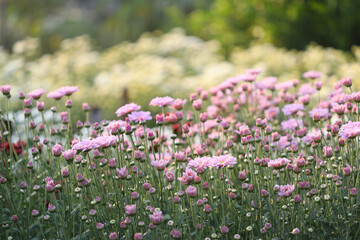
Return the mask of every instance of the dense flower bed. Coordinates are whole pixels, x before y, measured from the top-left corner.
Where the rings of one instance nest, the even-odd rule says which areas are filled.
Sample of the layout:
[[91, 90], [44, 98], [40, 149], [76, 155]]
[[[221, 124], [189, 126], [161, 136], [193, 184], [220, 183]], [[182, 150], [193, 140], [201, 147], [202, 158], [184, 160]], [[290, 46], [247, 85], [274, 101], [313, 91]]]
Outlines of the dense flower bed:
[[[260, 69], [247, 69], [245, 74], [230, 78], [207, 90], [198, 87], [188, 100], [169, 97], [155, 97], [149, 104], [158, 114], [152, 115], [133, 102], [120, 107], [115, 114], [125, 120], [104, 121], [100, 123], [82, 122], [72, 118], [72, 99], [79, 91], [78, 87], [66, 86], [47, 94], [44, 89], [36, 89], [26, 94], [19, 92], [19, 98], [23, 101], [25, 136], [24, 142], [9, 144], [16, 135], [21, 139], [18, 123], [7, 121], [13, 118], [11, 110], [11, 94], [17, 94], [7, 84], [0, 87], [4, 96], [1, 101], [3, 111], [1, 137], [0, 189], [1, 197], [1, 239], [146, 239], [221, 239], [270, 239], [276, 237], [280, 239], [318, 239], [329, 238], [356, 239], [360, 237], [359, 218], [359, 139], [360, 131], [359, 112], [360, 92], [353, 92], [351, 77], [340, 79], [325, 99], [320, 98], [322, 85], [320, 73], [312, 71], [302, 74], [304, 83], [294, 80], [278, 83], [275, 77], [262, 77]], [[65, 104], [64, 110], [48, 106], [43, 100], [45, 93]], [[43, 112], [50, 108], [54, 117], [60, 114], [61, 125], [45, 120]], [[157, 126], [150, 130], [146, 124], [154, 118]], [[38, 111], [42, 119], [36, 124], [33, 116]], [[192, 106], [193, 111], [182, 110], [186, 104]], [[87, 113], [90, 107], [84, 102], [83, 109]]]

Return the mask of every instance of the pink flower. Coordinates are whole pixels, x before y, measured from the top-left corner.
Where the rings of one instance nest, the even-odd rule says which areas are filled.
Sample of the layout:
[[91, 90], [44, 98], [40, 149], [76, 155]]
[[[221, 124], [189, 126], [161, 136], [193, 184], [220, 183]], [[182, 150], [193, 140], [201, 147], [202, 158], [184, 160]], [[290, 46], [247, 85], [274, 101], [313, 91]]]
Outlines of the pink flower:
[[151, 161], [151, 165], [155, 167], [158, 170], [164, 170], [165, 168], [169, 163], [169, 161], [168, 160], [164, 160], [163, 159], [159, 160]]
[[115, 240], [118, 239], [118, 236], [116, 232], [111, 232], [109, 235], [109, 239], [111, 240]]
[[312, 79], [321, 78], [321, 74], [322, 73], [318, 72], [312, 70], [307, 72], [306, 71], [303, 75], [303, 79], [304, 78]]
[[131, 103], [127, 104], [117, 109], [115, 113], [116, 113], [117, 117], [120, 117], [129, 113], [131, 113], [131, 112], [140, 110], [141, 106], [138, 105], [134, 103]]
[[306, 84], [302, 84], [299, 90], [299, 94], [302, 95], [311, 95], [317, 92], [318, 91], [314, 88], [313, 87], [311, 83], [304, 83]]
[[1, 86], [0, 87], [0, 93], [1, 91], [3, 95], [9, 95], [11, 90], [11, 89], [10, 85], [3, 85]]
[[125, 210], [126, 214], [130, 216], [135, 214], [136, 212], [136, 204], [132, 204], [134, 205], [127, 205], [125, 206]]
[[297, 120], [292, 118], [293, 119], [290, 119], [286, 121], [281, 122], [281, 127], [285, 130], [294, 130], [298, 127], [300, 127], [298, 123], [302, 124], [302, 121], [301, 120]]
[[280, 188], [280, 190], [278, 194], [279, 196], [288, 197], [292, 194], [295, 189], [295, 186], [293, 185], [281, 185]]
[[76, 150], [72, 150], [71, 149], [64, 151], [62, 154], [62, 155], [65, 159], [67, 162], [68, 160], [68, 162], [73, 160], [75, 156], [76, 152]]
[[274, 160], [270, 160], [268, 163], [268, 167], [278, 168], [282, 168], [286, 166], [287, 164], [291, 162], [291, 161], [285, 158], [278, 158]]
[[349, 122], [341, 126], [339, 133], [339, 136], [341, 136], [341, 138], [346, 140], [347, 139], [351, 139], [356, 137], [360, 135], [360, 122], [355, 122], [349, 121]]
[[282, 110], [285, 115], [291, 115], [295, 114], [299, 111], [302, 111], [306, 109], [304, 108], [303, 104], [287, 104], [289, 105], [285, 105], [282, 109]]
[[54, 156], [60, 156], [62, 154], [63, 148], [60, 144], [57, 144], [53, 146], [52, 151]]
[[350, 77], [344, 77], [346, 78], [342, 78], [340, 81], [340, 83], [346, 87], [351, 87], [352, 85], [352, 81]]
[[270, 107], [272, 108], [267, 108], [269, 109], [265, 110], [265, 115], [266, 119], [271, 120], [275, 120], [275, 119], [279, 113], [280, 112], [278, 107]]
[[46, 92], [44, 89], [40, 88], [41, 89], [37, 89], [32, 91], [27, 94], [27, 95], [29, 98], [38, 99]]
[[230, 155], [222, 155], [220, 156], [215, 156], [213, 157], [211, 162], [211, 166], [216, 168], [217, 170], [219, 167], [223, 168], [227, 166], [232, 166], [236, 164], [237, 163], [236, 158]]
[[191, 198], [195, 198], [197, 196], [197, 192], [196, 187], [190, 185], [190, 186], [187, 187], [185, 191], [187, 195]]
[[156, 225], [161, 223], [163, 218], [162, 212], [160, 211], [154, 211], [152, 215], [149, 215], [150, 221], [154, 224]]
[[139, 240], [143, 239], [143, 237], [141, 233], [135, 233], [134, 236], [134, 240]]
[[197, 176], [197, 173], [191, 169], [186, 167], [185, 172], [183, 172], [183, 175], [180, 179], [180, 177], [177, 179], [185, 184], [188, 184], [194, 181]]
[[170, 105], [174, 103], [174, 99], [168, 96], [164, 97], [157, 97], [151, 100], [150, 104], [148, 105], [153, 106], [165, 107]]
[[170, 233], [170, 234], [174, 239], [178, 239], [181, 238], [181, 234], [177, 229], [173, 229]]
[[47, 95], [48, 98], [53, 99], [60, 100], [64, 95], [64, 93], [57, 91], [52, 91], [54, 92], [49, 92]]
[[328, 112], [330, 111], [326, 108], [314, 108], [313, 110], [309, 112], [310, 117], [313, 117], [314, 113], [317, 113], [321, 119], [322, 118], [327, 119], [331, 117], [331, 113]]
[[78, 87], [76, 86], [65, 86], [63, 87], [62, 87], [56, 90], [56, 91], [61, 93], [67, 96], [69, 96], [73, 93], [79, 91]]
[[131, 113], [128, 116], [128, 117], [131, 121], [138, 122], [145, 122], [149, 120], [153, 120], [152, 119], [150, 112], [146, 111], [148, 112], [142, 111], [135, 111]]
[[117, 173], [119, 178], [121, 179], [125, 179], [127, 176], [127, 171], [126, 166], [120, 169], [116, 168]]
[[183, 100], [178, 98], [176, 99], [175, 99], [171, 106], [172, 108], [177, 110], [181, 110], [187, 101], [186, 99]]
[[351, 188], [350, 191], [350, 195], [355, 196], [357, 195], [357, 189], [355, 188]]
[[198, 99], [194, 101], [192, 105], [195, 110], [200, 110], [202, 106], [202, 99]]
[[221, 229], [221, 233], [223, 233], [224, 234], [229, 232], [229, 228], [226, 226], [222, 226]]

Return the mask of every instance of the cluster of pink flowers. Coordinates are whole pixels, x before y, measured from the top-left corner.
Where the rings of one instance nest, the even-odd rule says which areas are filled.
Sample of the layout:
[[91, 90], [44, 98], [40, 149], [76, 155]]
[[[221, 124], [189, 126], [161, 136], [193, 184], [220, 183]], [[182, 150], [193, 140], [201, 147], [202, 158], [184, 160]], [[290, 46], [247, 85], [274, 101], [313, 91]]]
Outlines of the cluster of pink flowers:
[[90, 150], [93, 149], [105, 148], [111, 146], [116, 146], [117, 137], [115, 136], [99, 136], [99, 137], [92, 139], [86, 139], [80, 142], [73, 141], [72, 151], [73, 150], [85, 152]]
[[116, 113], [117, 117], [120, 117], [125, 115], [134, 111], [137, 111], [141, 109], [141, 106], [138, 105], [134, 103], [131, 103], [127, 104], [117, 109], [115, 113]]

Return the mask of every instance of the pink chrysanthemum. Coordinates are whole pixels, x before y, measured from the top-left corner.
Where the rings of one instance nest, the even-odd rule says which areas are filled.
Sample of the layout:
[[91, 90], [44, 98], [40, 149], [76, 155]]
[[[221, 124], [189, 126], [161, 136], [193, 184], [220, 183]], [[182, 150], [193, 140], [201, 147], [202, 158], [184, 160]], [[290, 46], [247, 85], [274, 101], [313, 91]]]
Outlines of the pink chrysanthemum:
[[59, 100], [60, 99], [64, 96], [64, 93], [57, 91], [52, 91], [54, 92], [49, 92], [47, 95], [48, 98], [53, 99]]
[[180, 110], [182, 109], [184, 105], [187, 101], [186, 99], [183, 100], [178, 98], [176, 99], [175, 99], [171, 106], [173, 109]]
[[285, 158], [278, 158], [274, 160], [269, 160], [268, 165], [268, 167], [278, 168], [282, 168], [286, 166], [287, 164], [291, 162], [291, 161]]
[[140, 122], [144, 122], [149, 120], [153, 120], [152, 119], [151, 115], [149, 111], [137, 111], [130, 113], [128, 116], [131, 121]]
[[169, 163], [169, 160], [166, 160], [163, 159], [159, 160], [155, 160], [151, 161], [151, 165], [153, 166], [158, 170], [164, 170]]
[[44, 89], [40, 88], [41, 89], [37, 89], [32, 91], [27, 94], [27, 95], [29, 98], [38, 99], [46, 92]]
[[282, 109], [282, 110], [285, 115], [291, 115], [295, 114], [299, 111], [302, 111], [306, 109], [304, 108], [303, 104], [287, 104], [289, 105], [285, 105]]
[[79, 91], [78, 87], [76, 86], [65, 86], [63, 87], [62, 87], [56, 90], [58, 92], [62, 93], [67, 96], [69, 96], [73, 93]]
[[278, 115], [280, 111], [278, 107], [271, 107], [265, 110], [265, 115], [266, 119], [271, 120], [275, 120], [276, 116]]
[[355, 122], [349, 121], [349, 122], [341, 126], [339, 133], [339, 136], [344, 139], [351, 139], [356, 137], [360, 135], [360, 122]]
[[313, 87], [311, 83], [307, 83], [302, 85], [301, 86], [299, 90], [299, 94], [302, 95], [311, 95], [317, 92], [317, 90]]
[[282, 185], [280, 186], [280, 190], [278, 194], [279, 196], [288, 197], [292, 194], [295, 189], [295, 185], [291, 185], [287, 184], [289, 185]]
[[134, 103], [131, 103], [127, 104], [117, 109], [115, 113], [116, 113], [117, 117], [120, 117], [127, 114], [141, 109], [141, 106], [138, 105]]
[[268, 77], [266, 78], [262, 81], [258, 82], [255, 84], [256, 88], [262, 90], [271, 89], [275, 89], [276, 84], [277, 80], [277, 78], [275, 77]]
[[287, 130], [294, 130], [298, 127], [300, 127], [299, 124], [303, 125], [301, 120], [297, 120], [292, 118], [293, 119], [286, 120], [288, 121], [283, 121], [281, 124], [282, 129]]
[[151, 100], [150, 104], [148, 105], [152, 106], [156, 106], [163, 107], [168, 106], [174, 103], [174, 99], [168, 96], [164, 97], [157, 97]]
[[230, 155], [222, 155], [220, 156], [215, 156], [213, 157], [211, 162], [211, 166], [217, 169], [221, 167], [222, 168], [226, 167], [227, 166], [232, 166], [236, 164], [237, 163], [236, 158]]
[[326, 119], [331, 117], [331, 114], [327, 108], [317, 108], [313, 109], [311, 112], [310, 110], [309, 114], [312, 118], [315, 112], [316, 113], [318, 114], [320, 118], [322, 118]]
[[311, 70], [312, 71], [305, 72], [303, 75], [304, 78], [313, 79], [321, 78], [321, 74], [322, 73], [318, 72]]

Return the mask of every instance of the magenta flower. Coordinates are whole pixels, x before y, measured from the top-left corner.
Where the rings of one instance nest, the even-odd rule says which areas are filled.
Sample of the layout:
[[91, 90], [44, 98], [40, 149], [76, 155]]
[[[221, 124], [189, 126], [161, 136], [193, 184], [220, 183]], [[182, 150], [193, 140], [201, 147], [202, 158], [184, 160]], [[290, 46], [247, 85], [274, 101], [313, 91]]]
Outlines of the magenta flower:
[[349, 121], [349, 122], [341, 126], [339, 133], [339, 136], [344, 139], [351, 139], [356, 137], [360, 135], [360, 122], [355, 122]]
[[149, 120], [153, 120], [152, 119], [150, 112], [146, 111], [148, 112], [140, 111], [135, 111], [131, 113], [128, 116], [128, 117], [131, 121], [138, 122], [145, 122]]
[[27, 95], [29, 98], [38, 99], [46, 92], [44, 89], [40, 88], [41, 89], [37, 89], [32, 91], [27, 94]]
[[138, 105], [134, 103], [131, 103], [127, 104], [117, 109], [115, 113], [116, 113], [117, 117], [120, 117], [125, 115], [134, 111], [137, 111], [141, 109], [141, 106]]
[[174, 103], [174, 99], [168, 96], [164, 97], [157, 97], [151, 100], [150, 104], [148, 105], [153, 106], [165, 107], [173, 104]]
[[73, 93], [79, 91], [78, 87], [76, 86], [65, 86], [63, 87], [62, 87], [56, 90], [58, 92], [62, 93], [67, 96], [69, 96]]
[[120, 169], [116, 168], [117, 173], [119, 178], [121, 179], [125, 179], [127, 176], [127, 171], [126, 166]]
[[293, 185], [281, 185], [280, 187], [280, 191], [278, 193], [279, 196], [288, 197], [292, 194], [295, 189], [295, 186]]
[[178, 239], [181, 238], [181, 234], [177, 229], [173, 229], [170, 233], [170, 234], [174, 239]]
[[285, 115], [291, 115], [295, 114], [299, 111], [302, 111], [306, 109], [304, 108], [303, 104], [287, 104], [289, 105], [285, 105], [282, 109], [282, 110]]
[[303, 75], [302, 74], [303, 78], [314, 79], [321, 78], [321, 74], [322, 73], [318, 72], [312, 70], [307, 72], [306, 71]]
[[135, 233], [134, 236], [134, 240], [139, 240], [143, 239], [143, 237], [141, 233]]
[[161, 223], [163, 218], [162, 211], [156, 211], [156, 210], [152, 213], [154, 214], [149, 215], [150, 221], [154, 224], [156, 225]]
[[272, 120], [276, 120], [275, 119], [279, 113], [280, 112], [278, 107], [270, 107], [272, 108], [268, 108], [266, 111], [265, 109], [265, 115], [266, 119], [270, 120], [274, 121]]

